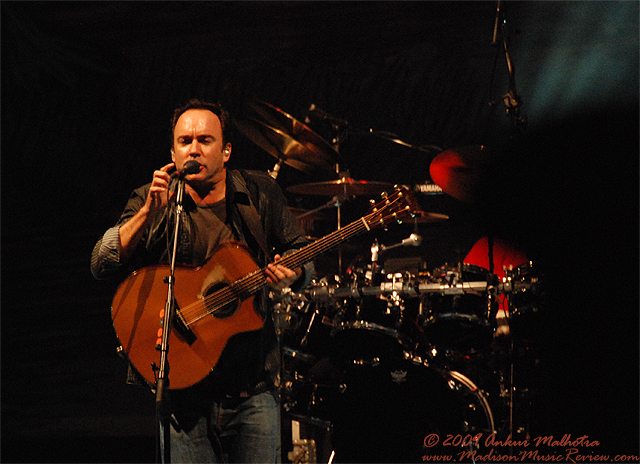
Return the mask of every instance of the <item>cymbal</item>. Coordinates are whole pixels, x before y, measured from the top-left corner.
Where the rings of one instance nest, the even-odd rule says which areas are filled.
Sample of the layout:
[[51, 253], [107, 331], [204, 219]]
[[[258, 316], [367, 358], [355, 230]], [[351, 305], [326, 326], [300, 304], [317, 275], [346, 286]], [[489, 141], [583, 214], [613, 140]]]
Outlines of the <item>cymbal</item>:
[[236, 125], [251, 140], [270, 154], [286, 164], [304, 172], [313, 173], [319, 170], [334, 173], [338, 158], [338, 153], [330, 144], [304, 124], [280, 109], [265, 102], [257, 102], [249, 105], [258, 116], [245, 121], [239, 121]]
[[442, 151], [442, 148], [436, 146], [430, 145], [422, 145], [418, 146], [404, 140], [400, 139], [398, 135], [387, 131], [376, 131], [370, 130], [364, 133], [389, 141], [396, 144], [410, 149], [415, 150], [431, 153]]
[[469, 146], [449, 149], [437, 155], [430, 164], [430, 175], [432, 180], [447, 194], [465, 203], [476, 203], [482, 190], [486, 172], [485, 168], [492, 159], [492, 153], [484, 146]]
[[374, 196], [392, 188], [392, 184], [380, 182], [360, 181], [349, 178], [342, 178], [337, 180], [296, 185], [288, 187], [287, 191], [301, 194], [331, 196], [340, 195], [345, 197], [352, 196]]
[[334, 155], [316, 147], [300, 141], [282, 131], [263, 122], [252, 119], [250, 120], [238, 120], [234, 121], [240, 131], [262, 149], [275, 158], [296, 169], [309, 174], [323, 173], [328, 175], [335, 174], [335, 162]]

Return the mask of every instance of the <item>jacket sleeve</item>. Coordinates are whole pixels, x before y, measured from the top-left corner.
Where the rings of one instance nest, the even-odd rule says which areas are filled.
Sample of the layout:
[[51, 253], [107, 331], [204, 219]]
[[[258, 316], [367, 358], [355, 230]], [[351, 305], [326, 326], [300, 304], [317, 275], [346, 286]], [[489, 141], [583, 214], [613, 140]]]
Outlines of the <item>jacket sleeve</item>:
[[[302, 227], [288, 207], [286, 199], [279, 185], [270, 177], [266, 181], [268, 185], [265, 193], [269, 197], [267, 201], [269, 211], [265, 215], [265, 223], [270, 233], [275, 252], [283, 256], [290, 254], [312, 242], [306, 235]], [[316, 276], [314, 263], [311, 261], [303, 265], [301, 277], [291, 286], [292, 291], [298, 292], [307, 287]]]
[[144, 204], [148, 190], [148, 186], [144, 186], [133, 191], [121, 216], [116, 225], [108, 229], [102, 237], [98, 240], [93, 249], [91, 257], [91, 271], [93, 276], [97, 279], [102, 280], [107, 279], [121, 272], [124, 266], [120, 259], [120, 245], [119, 228], [138, 212]]

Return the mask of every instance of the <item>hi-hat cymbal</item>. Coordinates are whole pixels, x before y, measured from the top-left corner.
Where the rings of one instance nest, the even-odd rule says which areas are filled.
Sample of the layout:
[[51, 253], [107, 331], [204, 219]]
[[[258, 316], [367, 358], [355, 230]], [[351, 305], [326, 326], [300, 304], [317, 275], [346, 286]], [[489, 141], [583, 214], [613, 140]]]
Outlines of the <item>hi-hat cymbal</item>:
[[337, 195], [345, 197], [356, 196], [374, 196], [392, 188], [392, 184], [380, 182], [360, 181], [349, 178], [342, 178], [337, 180], [296, 185], [287, 188], [288, 192], [311, 195], [335, 196]]
[[249, 105], [258, 116], [245, 121], [237, 121], [236, 126], [251, 140], [270, 154], [286, 164], [304, 172], [312, 173], [323, 171], [328, 174], [335, 173], [335, 169], [338, 159], [338, 154], [330, 144], [304, 124], [280, 109], [265, 102], [259, 102]]
[[476, 203], [482, 191], [486, 175], [486, 167], [492, 160], [492, 154], [486, 147], [482, 145], [453, 148], [445, 151], [437, 155], [430, 164], [430, 175], [432, 180], [447, 194], [465, 203]]

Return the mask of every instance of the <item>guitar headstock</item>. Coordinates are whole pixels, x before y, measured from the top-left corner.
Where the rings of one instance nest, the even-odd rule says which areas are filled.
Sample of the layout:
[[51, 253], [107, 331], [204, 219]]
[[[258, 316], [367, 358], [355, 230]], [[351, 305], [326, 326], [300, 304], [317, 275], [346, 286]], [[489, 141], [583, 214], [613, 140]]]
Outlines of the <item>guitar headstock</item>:
[[418, 203], [414, 194], [410, 190], [403, 186], [396, 186], [393, 192], [385, 197], [384, 199], [372, 207], [369, 214], [364, 218], [370, 228], [381, 227], [386, 227], [394, 222], [398, 222], [407, 216], [419, 214], [420, 210]]

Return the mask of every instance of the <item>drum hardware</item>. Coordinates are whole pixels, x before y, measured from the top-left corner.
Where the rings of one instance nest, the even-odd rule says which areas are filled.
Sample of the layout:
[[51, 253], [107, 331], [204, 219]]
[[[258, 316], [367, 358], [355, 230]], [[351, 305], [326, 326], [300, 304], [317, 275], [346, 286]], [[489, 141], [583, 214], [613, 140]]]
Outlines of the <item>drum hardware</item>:
[[331, 425], [329, 422], [294, 414], [287, 414], [287, 421], [283, 423], [284, 426], [282, 430], [283, 436], [286, 434], [291, 437], [290, 446], [283, 448], [283, 454], [285, 451], [289, 461], [282, 462], [301, 463], [314, 463], [318, 462], [332, 464], [336, 452], [331, 447], [330, 439]]
[[[472, 294], [476, 294], [487, 290], [487, 281], [482, 281], [457, 283], [453, 285], [449, 285], [441, 283], [434, 283], [420, 279], [416, 283], [412, 281], [404, 282], [382, 282], [375, 286], [335, 285], [327, 285], [315, 287], [310, 287], [305, 290], [305, 294], [306, 298], [316, 301], [325, 301], [346, 298], [358, 298], [366, 296], [383, 296], [396, 293], [400, 296], [409, 297], [418, 297], [423, 294], [457, 295]], [[505, 292], [509, 287], [505, 285], [500, 287]]]
[[404, 239], [400, 242], [390, 246], [380, 245], [380, 251], [385, 251], [399, 247], [404, 246], [419, 246], [422, 242], [422, 237], [416, 233], [412, 233], [408, 238]]
[[353, 133], [373, 136], [382, 139], [389, 141], [402, 146], [408, 148], [429, 153], [440, 152], [442, 148], [431, 145], [422, 145], [418, 146], [400, 139], [398, 135], [387, 131], [376, 131], [371, 128], [359, 127], [346, 120], [336, 117], [322, 110], [314, 104], [311, 104], [307, 112], [305, 119], [305, 123], [329, 123], [332, 127], [337, 128], [349, 129]]
[[297, 424], [297, 428], [295, 425], [292, 427], [297, 430], [297, 434], [298, 438], [297, 439], [295, 431], [292, 436], [292, 441], [294, 450], [288, 453], [288, 458], [291, 462], [296, 464], [301, 463], [307, 463], [314, 464], [317, 462], [315, 441], [311, 439], [299, 439], [299, 421], [292, 421], [292, 423]]
[[[396, 415], [409, 414], [406, 402], [428, 415], [433, 407], [448, 409], [459, 420], [458, 433], [506, 433], [512, 431], [520, 434], [527, 426], [521, 422], [522, 406], [514, 412], [515, 394], [513, 364], [483, 375], [500, 375], [502, 379], [493, 391], [488, 392], [481, 378], [477, 379], [466, 372], [450, 367], [451, 359], [441, 362], [442, 355], [460, 355], [459, 364], [474, 362], [484, 365], [493, 361], [479, 350], [463, 353], [436, 345], [416, 349], [411, 337], [397, 329], [393, 324], [385, 325], [363, 319], [357, 320], [348, 319], [345, 310], [348, 299], [359, 303], [363, 298], [373, 297], [376, 302], [380, 297], [391, 298], [393, 304], [438, 296], [455, 297], [469, 295], [482, 299], [489, 290], [490, 281], [473, 278], [482, 269], [469, 266], [461, 266], [416, 277], [410, 273], [385, 273], [383, 267], [359, 269], [352, 279], [344, 282], [336, 275], [336, 281], [329, 284], [326, 280], [312, 285], [302, 294], [290, 294], [296, 301], [291, 304], [291, 311], [308, 310], [303, 304], [327, 304], [339, 307], [333, 315], [332, 344], [352, 330], [356, 332], [355, 345], [370, 337], [376, 337], [374, 344], [388, 339], [382, 350], [369, 356], [346, 352], [345, 361], [339, 369], [340, 375], [347, 377], [332, 387], [331, 399], [317, 395], [319, 385], [303, 372], [294, 373], [292, 382], [305, 385], [303, 389], [292, 387], [295, 402], [289, 412], [301, 411], [303, 418], [324, 420], [332, 427], [337, 423], [337, 429], [332, 430], [332, 445], [339, 459], [349, 459], [349, 453], [360, 447], [360, 431], [352, 433], [353, 428], [366, 428], [364, 432], [375, 437], [374, 442], [397, 448], [404, 442], [391, 433], [380, 420], [363, 417], [357, 425], [344, 417], [365, 414], [366, 405], [382, 408], [385, 421], [394, 423]], [[411, 375], [414, 369], [441, 373], [446, 387], [456, 398], [442, 400], [443, 407], [430, 404], [438, 395], [417, 399], [416, 395], [425, 395], [427, 392], [405, 394], [391, 391], [416, 383], [425, 388], [437, 381], [429, 376], [421, 381]], [[514, 290], [529, 296], [536, 283], [523, 268], [515, 279], [515, 271], [496, 285], [496, 292], [508, 296]], [[330, 404], [328, 415], [318, 419], [315, 410], [323, 409], [323, 401]], [[404, 399], [389, 404], [377, 400], [378, 392], [384, 399], [402, 395]], [[449, 316], [470, 322], [474, 315], [451, 312]], [[294, 349], [290, 358], [302, 362], [314, 357], [299, 356]], [[377, 427], [389, 436], [376, 435], [380, 430], [370, 430], [366, 427]], [[520, 395], [527, 390], [526, 385], [519, 389]], [[316, 325], [321, 314], [317, 313]], [[363, 440], [361, 446], [368, 448]], [[487, 314], [485, 305], [483, 317]], [[395, 344], [397, 348], [387, 349]]]
[[504, 286], [509, 289], [508, 295], [509, 309], [509, 317], [518, 317], [537, 313], [540, 308], [540, 304], [543, 297], [543, 288], [540, 281], [539, 271], [532, 261], [511, 269], [505, 268], [505, 276], [503, 279]]
[[[464, 350], [436, 343], [417, 347], [413, 336], [400, 329], [404, 316], [404, 306], [408, 300], [420, 302], [421, 328], [427, 331], [442, 320], [477, 328], [491, 335], [497, 296], [502, 294], [509, 303], [512, 317], [538, 311], [538, 305], [531, 301], [539, 289], [537, 276], [524, 267], [518, 270], [510, 269], [499, 282], [494, 274], [458, 264], [442, 273], [405, 273], [387, 272], [379, 262], [380, 253], [404, 246], [418, 246], [417, 239], [412, 234], [406, 239], [389, 247], [374, 241], [371, 247], [371, 265], [360, 270], [355, 278], [343, 282], [341, 272], [337, 282], [311, 285], [299, 298], [305, 301], [291, 306], [292, 311], [305, 312], [308, 316], [302, 325], [304, 333], [297, 348], [306, 355], [310, 334], [323, 318], [330, 329], [330, 343], [337, 343], [338, 338], [355, 336], [353, 346], [373, 336], [372, 347], [382, 342], [383, 349], [366, 356], [356, 352], [345, 352], [345, 363], [340, 366], [340, 375], [353, 376], [355, 380], [341, 382], [338, 395], [367, 395], [365, 388], [378, 389], [386, 382], [399, 388], [411, 382], [410, 366], [431, 371], [441, 371], [448, 389], [462, 397], [460, 409], [464, 415], [460, 431], [468, 432], [481, 431], [489, 433], [495, 432], [499, 421], [499, 432], [521, 430], [518, 414], [514, 382], [514, 367], [512, 362], [492, 372], [502, 380], [487, 391], [484, 381], [462, 369], [458, 370], [452, 366], [473, 363], [493, 366], [492, 354], [472, 338]], [[354, 196], [373, 194], [374, 189], [343, 175], [345, 187], [341, 192], [338, 181], [303, 184], [299, 192], [311, 195], [314, 187], [326, 188], [325, 195], [345, 192]], [[316, 408], [321, 401], [316, 399], [317, 385], [303, 370], [293, 373], [294, 381], [305, 383], [308, 395], [299, 398], [295, 408], [302, 409], [303, 415], [314, 419], [310, 409]], [[388, 317], [389, 323], [367, 319], [365, 310], [371, 303], [378, 305], [372, 312], [381, 317]], [[428, 223], [449, 219], [443, 215], [437, 217], [427, 214], [418, 216], [417, 223]], [[448, 299], [457, 301], [448, 308], [445, 303], [435, 314], [429, 312], [428, 303], [442, 304]], [[326, 305], [336, 309], [328, 317], [319, 305]], [[391, 415], [399, 413], [394, 406], [384, 405]], [[340, 196], [331, 199], [322, 209], [333, 206]], [[357, 415], [358, 411], [348, 409], [337, 413]], [[373, 371], [381, 378], [371, 380], [368, 373]], [[479, 172], [479, 164], [468, 170], [473, 174]], [[527, 385], [518, 386], [520, 394], [527, 391]], [[342, 448], [338, 452], [339, 459], [345, 459]], [[305, 357], [290, 356], [301, 363]], [[345, 427], [341, 426], [339, 434], [345, 434]], [[375, 407], [381, 403], [371, 400]]]

